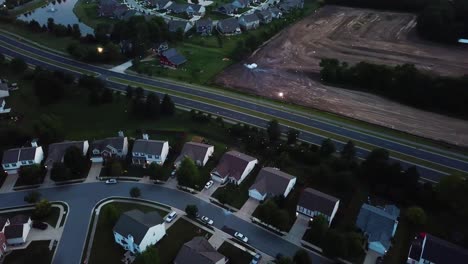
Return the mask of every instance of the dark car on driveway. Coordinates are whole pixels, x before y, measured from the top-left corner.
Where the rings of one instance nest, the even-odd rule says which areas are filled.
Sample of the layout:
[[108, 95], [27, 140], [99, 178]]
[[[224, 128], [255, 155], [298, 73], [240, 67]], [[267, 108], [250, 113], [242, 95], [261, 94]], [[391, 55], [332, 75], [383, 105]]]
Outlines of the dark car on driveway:
[[48, 228], [48, 225], [45, 223], [38, 221], [33, 221], [32, 226], [34, 228], [44, 230]]

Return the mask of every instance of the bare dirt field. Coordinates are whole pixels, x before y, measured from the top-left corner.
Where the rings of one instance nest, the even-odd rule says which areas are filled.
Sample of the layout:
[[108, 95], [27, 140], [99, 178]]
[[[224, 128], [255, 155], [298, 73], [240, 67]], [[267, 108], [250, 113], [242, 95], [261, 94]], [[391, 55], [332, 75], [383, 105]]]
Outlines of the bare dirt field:
[[[280, 99], [278, 93], [284, 93], [284, 100], [329, 111], [419, 135], [459, 145], [468, 145], [468, 122], [420, 110], [393, 102], [384, 98], [366, 93], [327, 86], [320, 83], [317, 78], [320, 69], [319, 64], [321, 58], [334, 58], [351, 63], [363, 61], [390, 65], [411, 63], [422, 69], [430, 70], [445, 75], [457, 75], [468, 74], [468, 47], [449, 47], [423, 41], [417, 38], [415, 32], [416, 16], [412, 14], [389, 12], [334, 6], [325, 6], [315, 13], [283, 31], [244, 62], [229, 67], [216, 78], [216, 82], [221, 85], [251, 92], [269, 97]], [[259, 67], [253, 70], [245, 67], [245, 63], [256, 63]]]

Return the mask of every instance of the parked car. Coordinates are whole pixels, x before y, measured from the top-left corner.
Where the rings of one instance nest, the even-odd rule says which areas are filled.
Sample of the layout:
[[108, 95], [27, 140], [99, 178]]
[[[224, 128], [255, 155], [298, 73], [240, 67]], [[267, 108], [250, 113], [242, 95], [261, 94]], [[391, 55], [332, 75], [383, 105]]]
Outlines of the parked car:
[[209, 218], [205, 216], [202, 216], [201, 219], [201, 221], [209, 225], [213, 225], [214, 221]]
[[234, 236], [238, 239], [245, 243], [248, 243], [248, 238], [241, 233], [239, 232], [235, 232]]
[[205, 189], [207, 189], [211, 188], [214, 183], [213, 180], [209, 180], [205, 185]]
[[262, 258], [262, 255], [260, 253], [256, 253], [256, 254], [251, 261], [250, 264], [257, 264], [259, 263], [261, 258]]
[[117, 182], [117, 180], [115, 179], [109, 179], [104, 182], [107, 184], [116, 184]]
[[165, 221], [168, 223], [172, 222], [177, 216], [177, 213], [174, 211], [173, 211], [168, 215], [166, 216]]
[[171, 172], [171, 177], [173, 177], [173, 179], [176, 175], [176, 169]]
[[44, 230], [48, 228], [48, 225], [45, 223], [38, 221], [33, 221], [32, 226], [34, 228]]

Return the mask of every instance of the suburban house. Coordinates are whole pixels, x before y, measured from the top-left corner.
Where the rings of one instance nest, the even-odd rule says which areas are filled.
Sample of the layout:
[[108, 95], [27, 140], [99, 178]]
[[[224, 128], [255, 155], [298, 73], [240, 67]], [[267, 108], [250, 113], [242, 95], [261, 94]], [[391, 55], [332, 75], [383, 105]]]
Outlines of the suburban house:
[[170, 0], [151, 0], [149, 4], [155, 8], [157, 10], [162, 10], [166, 9], [171, 5], [174, 3]]
[[4, 83], [0, 81], [0, 98], [4, 98], [9, 96], [9, 88], [7, 83]]
[[421, 233], [416, 236], [411, 245], [407, 261], [407, 264], [462, 264], [467, 263], [468, 257], [468, 250], [449, 242], [431, 235], [429, 234]]
[[205, 7], [201, 5], [197, 4], [188, 4], [187, 9], [186, 7], [186, 12], [189, 17], [198, 16], [204, 16], [206, 11]]
[[181, 4], [173, 2], [167, 9], [169, 12], [170, 13], [179, 14], [186, 13], [188, 6], [188, 4]]
[[112, 137], [100, 140], [93, 141], [90, 147], [91, 151], [90, 152], [92, 162], [102, 162], [108, 158], [126, 158], [128, 151], [128, 143], [127, 136], [126, 138], [121, 130], [118, 137]]
[[0, 216], [0, 233], [4, 232], [6, 226], [10, 225], [10, 222], [8, 218], [6, 217], [4, 217]]
[[6, 100], [4, 98], [0, 98], [0, 114], [6, 114], [11, 112], [11, 108], [6, 108]]
[[3, 154], [2, 162], [2, 166], [4, 170], [9, 171], [15, 171], [22, 166], [24, 166], [36, 164], [40, 164], [44, 158], [44, 155], [42, 147], [37, 145], [37, 141], [31, 141], [31, 147], [25, 147], [6, 150]]
[[6, 239], [8, 245], [20, 245], [25, 243], [28, 235], [30, 231], [32, 223], [31, 218], [28, 216], [19, 214], [11, 218], [10, 219], [10, 225], [5, 226], [5, 231], [4, 231]]
[[218, 252], [216, 250], [204, 237], [198, 236], [187, 242], [182, 246], [177, 255], [173, 263], [176, 264], [224, 264], [228, 262], [227, 258]]
[[214, 151], [214, 146], [201, 143], [191, 142], [186, 142], [184, 145], [180, 154], [177, 158], [174, 163], [174, 164], [177, 168], [183, 160], [183, 159], [187, 157], [194, 161], [194, 163], [198, 166], [205, 166], [209, 158], [213, 155]]
[[282, 13], [281, 10], [276, 7], [272, 7], [270, 8], [269, 9], [269, 10], [271, 13], [272, 18], [277, 19], [281, 18], [282, 17]]
[[187, 60], [184, 56], [178, 53], [176, 49], [172, 48], [165, 51], [163, 51], [159, 57], [160, 61], [160, 64], [166, 67], [172, 68], [175, 69], [184, 64]]
[[257, 200], [262, 201], [267, 198], [279, 196], [287, 197], [290, 192], [294, 186], [296, 182], [296, 177], [281, 171], [279, 169], [270, 167], [262, 168], [258, 175], [254, 184], [250, 187], [249, 192], [249, 196]]
[[207, 19], [203, 19], [197, 20], [195, 25], [197, 33], [202, 35], [203, 36], [211, 35], [212, 33], [213, 25], [213, 21], [209, 18]]
[[239, 185], [247, 176], [254, 168], [258, 161], [257, 159], [242, 153], [235, 151], [229, 151], [224, 154], [215, 169], [212, 170], [211, 175], [212, 179], [223, 184], [229, 182]]
[[143, 134], [143, 139], [135, 140], [132, 151], [132, 163], [137, 165], [141, 165], [145, 166], [154, 163], [161, 165], [165, 162], [167, 156], [169, 151], [169, 146], [168, 141], [150, 140], [147, 134]]
[[239, 23], [242, 29], [245, 30], [250, 30], [258, 28], [260, 24], [260, 20], [258, 16], [255, 14], [247, 14], [249, 15], [244, 15], [239, 18]]
[[100, 0], [98, 6], [98, 16], [114, 18], [117, 13], [121, 12], [117, 10], [128, 10], [128, 8], [124, 5], [115, 0]]
[[328, 220], [330, 226], [335, 216], [339, 206], [339, 199], [330, 195], [321, 192], [311, 188], [305, 188], [301, 194], [297, 207], [296, 211], [311, 218], [312, 221], [315, 216], [321, 215]]
[[230, 3], [222, 5], [218, 8], [218, 12], [223, 14], [230, 15], [231, 15], [237, 12], [238, 8], [233, 5]]
[[112, 18], [118, 19], [122, 19], [127, 11], [129, 11], [128, 7], [125, 5], [122, 4], [115, 7], [112, 14]]
[[249, 6], [250, 2], [249, 0], [233, 0], [235, 1], [231, 2], [232, 5], [237, 8], [245, 8]]
[[133, 16], [142, 16], [143, 14], [135, 10], [128, 10], [126, 11], [118, 18], [125, 21], [129, 21]]
[[2, 259], [7, 249], [6, 238], [4, 234], [5, 233], [0, 233], [0, 259]]
[[181, 32], [186, 33], [194, 26], [188, 21], [176, 20], [172, 20], [168, 22], [169, 33], [170, 32], [174, 32], [183, 31]]
[[123, 247], [124, 249], [129, 251], [134, 254], [143, 252], [148, 246], [156, 244], [160, 240], [166, 235], [165, 223], [163, 219], [157, 211], [145, 213], [139, 210], [135, 209], [134, 210], [128, 211], [122, 214], [115, 225], [113, 230], [115, 242]]
[[86, 156], [88, 152], [89, 146], [89, 144], [87, 140], [85, 141], [65, 141], [63, 142], [50, 144], [48, 148], [48, 154], [46, 159], [45, 160], [45, 165], [48, 169], [52, 167], [54, 163], [62, 163], [66, 152], [70, 147], [75, 147], [82, 151], [83, 156]]
[[398, 219], [400, 211], [395, 205], [387, 205], [383, 208], [377, 207], [367, 204], [363, 204], [357, 218], [356, 225], [366, 236], [369, 244], [368, 248], [381, 255], [383, 255], [387, 252], [391, 245], [391, 239], [395, 234], [398, 224]]
[[220, 20], [217, 25], [217, 29], [220, 34], [227, 36], [232, 35], [241, 34], [241, 31], [239, 23], [237, 19], [238, 18], [227, 18], [229, 19]]
[[260, 19], [260, 23], [265, 24], [267, 24], [271, 22], [272, 20], [272, 12], [269, 10], [262, 10], [255, 13], [258, 17]]
[[286, 1], [282, 1], [279, 5], [279, 9], [286, 13], [291, 11], [294, 9], [302, 9], [304, 5], [304, 1], [302, 0], [284, 0]]

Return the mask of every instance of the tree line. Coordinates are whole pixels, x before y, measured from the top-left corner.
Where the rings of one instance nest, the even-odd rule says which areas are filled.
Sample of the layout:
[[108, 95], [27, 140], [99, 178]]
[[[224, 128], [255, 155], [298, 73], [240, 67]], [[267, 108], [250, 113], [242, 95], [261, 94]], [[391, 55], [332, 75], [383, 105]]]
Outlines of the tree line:
[[468, 18], [466, 15], [468, 12], [468, 0], [455, 0], [451, 1], [445, 0], [416, 0], [412, 1], [400, 0], [383, 0], [379, 1], [367, 0], [326, 0], [326, 4], [334, 4], [358, 7], [414, 12], [418, 13], [417, 24], [417, 32], [423, 37], [430, 40], [449, 43], [454, 43], [460, 38], [468, 38]]
[[437, 76], [418, 70], [413, 64], [406, 64], [394, 66], [378, 65], [365, 62], [361, 62], [351, 66], [345, 62], [341, 62], [335, 59], [322, 59], [320, 63], [321, 68], [320, 73], [321, 79], [326, 82], [340, 85], [345, 88], [364, 90], [373, 93], [378, 94], [399, 102], [426, 110], [447, 114], [464, 118], [468, 118], [468, 88], [468, 75], [461, 77], [453, 77]]

